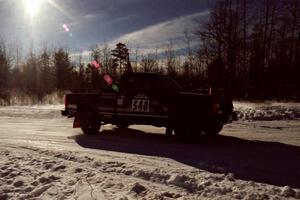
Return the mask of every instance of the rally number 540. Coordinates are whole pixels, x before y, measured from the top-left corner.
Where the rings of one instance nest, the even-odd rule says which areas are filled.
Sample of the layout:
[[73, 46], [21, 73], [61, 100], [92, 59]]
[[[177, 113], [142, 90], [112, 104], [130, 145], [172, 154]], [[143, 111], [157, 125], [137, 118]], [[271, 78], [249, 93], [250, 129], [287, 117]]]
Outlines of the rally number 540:
[[139, 112], [149, 112], [150, 110], [150, 104], [148, 99], [133, 99], [132, 102], [132, 111]]

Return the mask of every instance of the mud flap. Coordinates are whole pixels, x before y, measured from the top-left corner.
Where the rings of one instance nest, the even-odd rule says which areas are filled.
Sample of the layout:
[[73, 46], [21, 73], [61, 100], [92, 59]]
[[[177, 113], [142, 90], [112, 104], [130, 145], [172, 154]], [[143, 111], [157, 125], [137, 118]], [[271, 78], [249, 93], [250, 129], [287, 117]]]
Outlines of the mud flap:
[[232, 123], [233, 121], [237, 121], [238, 119], [237, 113], [236, 112], [232, 112], [232, 113], [225, 117], [223, 117], [223, 123]]
[[80, 128], [81, 127], [80, 124], [79, 120], [79, 116], [80, 115], [76, 114], [73, 122], [73, 128]]
[[232, 115], [232, 119], [233, 121], [237, 121], [238, 120], [238, 116], [237, 112], [233, 112]]

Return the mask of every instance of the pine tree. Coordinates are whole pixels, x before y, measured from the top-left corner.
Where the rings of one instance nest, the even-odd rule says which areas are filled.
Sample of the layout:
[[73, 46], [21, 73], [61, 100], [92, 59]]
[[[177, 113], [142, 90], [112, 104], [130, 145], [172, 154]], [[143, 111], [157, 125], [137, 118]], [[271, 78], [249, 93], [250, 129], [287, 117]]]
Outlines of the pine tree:
[[55, 77], [53, 67], [51, 63], [51, 56], [47, 49], [45, 48], [40, 56], [40, 61], [41, 75], [40, 79], [41, 79], [39, 87], [44, 96], [44, 94], [48, 94], [52, 92], [53, 92], [55, 85]]
[[24, 73], [25, 75], [26, 84], [26, 88], [27, 92], [31, 95], [37, 95], [38, 93], [38, 87], [39, 83], [38, 72], [39, 71], [38, 66], [38, 59], [31, 49], [30, 51], [27, 60], [25, 69]]
[[72, 88], [72, 67], [70, 63], [70, 60], [68, 52], [67, 53], [64, 49], [60, 48], [59, 50], [54, 53], [54, 63], [56, 78], [56, 86], [58, 90], [67, 90]]
[[9, 102], [9, 98], [10, 98], [8, 91], [8, 88], [10, 79], [10, 63], [6, 50], [4, 43], [1, 43], [0, 46], [0, 104], [2, 99], [7, 103]]
[[131, 72], [133, 71], [132, 68], [129, 55], [129, 51], [125, 44], [121, 43], [119, 43], [115, 46], [117, 47], [111, 51], [113, 52], [111, 53], [114, 58], [113, 59], [113, 67], [115, 68], [119, 67], [120, 74], [122, 74], [125, 72]]
[[10, 62], [7, 53], [6, 48], [4, 43], [1, 43], [0, 46], [0, 93], [1, 93], [5, 92], [8, 88], [9, 84], [10, 66]]

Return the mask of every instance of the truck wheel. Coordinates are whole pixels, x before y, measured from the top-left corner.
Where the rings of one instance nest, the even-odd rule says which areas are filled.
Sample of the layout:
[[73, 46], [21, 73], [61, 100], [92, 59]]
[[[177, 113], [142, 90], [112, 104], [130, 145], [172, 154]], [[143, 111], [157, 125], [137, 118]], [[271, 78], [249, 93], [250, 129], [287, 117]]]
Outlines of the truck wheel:
[[125, 123], [116, 123], [118, 124], [114, 124], [120, 129], [125, 129], [129, 127], [129, 124]]
[[223, 126], [223, 125], [220, 121], [220, 123], [214, 125], [210, 127], [205, 129], [204, 132], [205, 135], [214, 137], [215, 135], [216, 137], [221, 130], [222, 130]]
[[174, 130], [175, 135], [177, 139], [181, 141], [185, 139], [186, 138], [185, 131], [183, 126], [178, 125]]
[[79, 112], [79, 120], [80, 126], [84, 134], [93, 135], [98, 133], [101, 127], [101, 121], [99, 116], [92, 111], [88, 110], [84, 110]]
[[[187, 112], [186, 114], [185, 111], [177, 110], [172, 112], [176, 113], [172, 115], [171, 114], [171, 119], [170, 119], [172, 127], [173, 127], [176, 139], [180, 141], [187, 142], [189, 143], [198, 140], [200, 135], [201, 135], [201, 128], [199, 127], [199, 123], [190, 117], [182, 117], [185, 116], [189, 116]], [[180, 115], [177, 114], [179, 113]]]
[[90, 135], [94, 135], [98, 133], [100, 129], [101, 125], [99, 124], [90, 124], [92, 125], [81, 127], [81, 128], [84, 133], [85, 134]]
[[165, 134], [167, 137], [171, 137], [173, 132], [173, 128], [169, 126], [167, 126], [166, 129]]

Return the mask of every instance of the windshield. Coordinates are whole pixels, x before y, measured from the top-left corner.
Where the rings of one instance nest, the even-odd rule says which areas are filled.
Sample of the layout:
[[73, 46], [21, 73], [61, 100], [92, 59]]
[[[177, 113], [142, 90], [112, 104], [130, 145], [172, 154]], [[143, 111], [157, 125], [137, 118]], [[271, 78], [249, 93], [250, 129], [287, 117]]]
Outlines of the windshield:
[[167, 76], [161, 76], [157, 77], [157, 80], [155, 85], [156, 85], [157, 90], [165, 92], [177, 92], [182, 90], [181, 86], [173, 79]]

